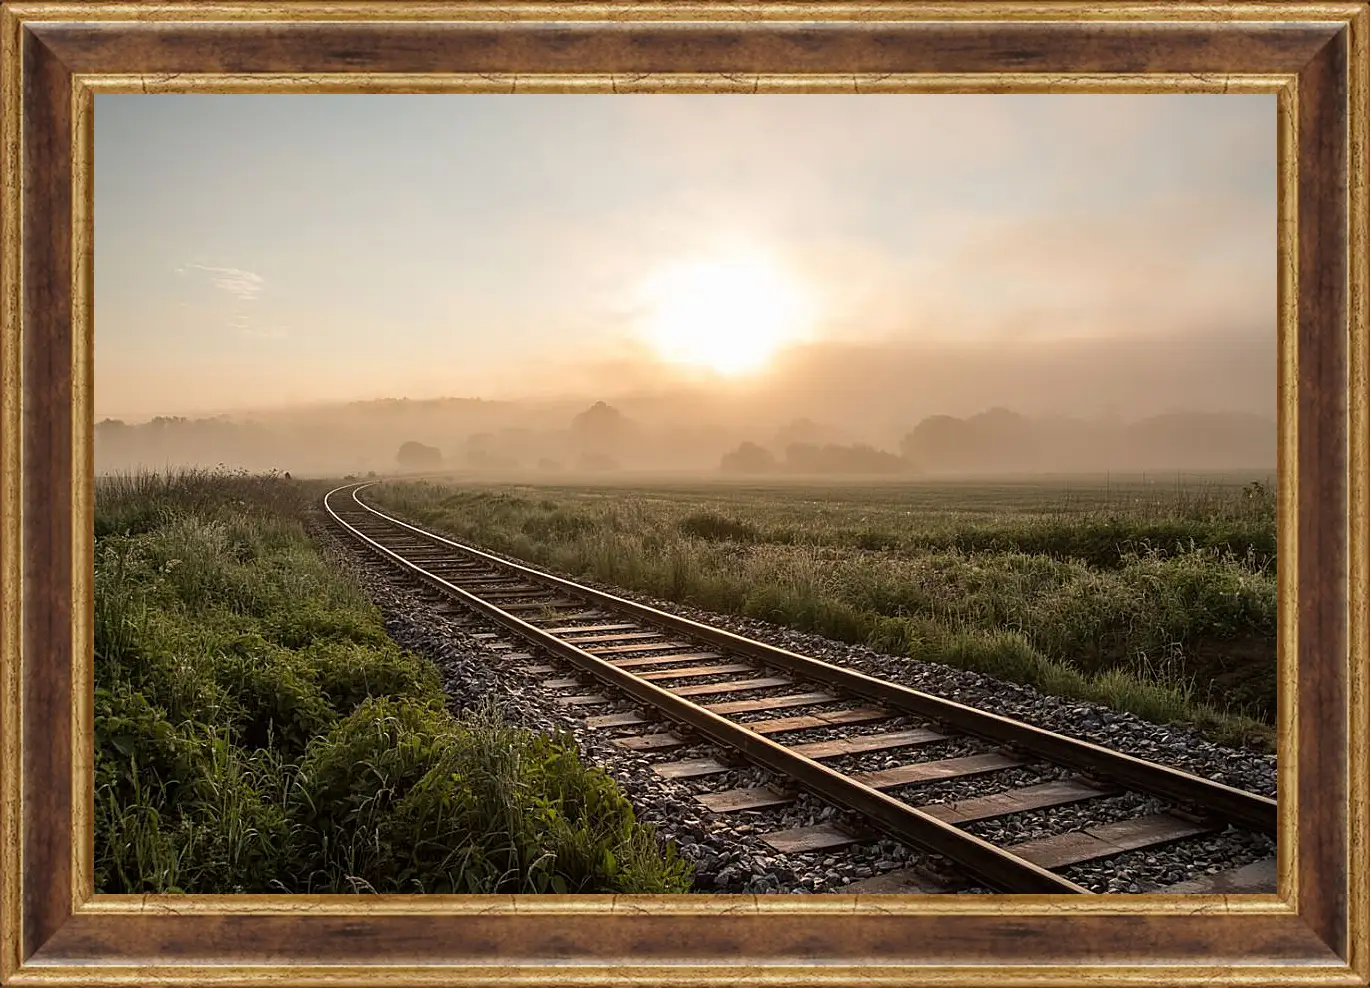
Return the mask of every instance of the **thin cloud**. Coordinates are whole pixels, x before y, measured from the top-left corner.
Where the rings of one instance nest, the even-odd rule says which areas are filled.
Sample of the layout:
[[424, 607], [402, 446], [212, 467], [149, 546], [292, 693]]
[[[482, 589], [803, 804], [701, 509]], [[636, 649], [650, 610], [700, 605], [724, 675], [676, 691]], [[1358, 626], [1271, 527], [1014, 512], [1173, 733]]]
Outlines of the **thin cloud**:
[[240, 299], [247, 300], [256, 299], [265, 287], [265, 280], [261, 275], [241, 269], [222, 267], [214, 267], [195, 264], [187, 264], [176, 268], [176, 274], [184, 275], [189, 271], [200, 271], [209, 275], [211, 283], [216, 287]]

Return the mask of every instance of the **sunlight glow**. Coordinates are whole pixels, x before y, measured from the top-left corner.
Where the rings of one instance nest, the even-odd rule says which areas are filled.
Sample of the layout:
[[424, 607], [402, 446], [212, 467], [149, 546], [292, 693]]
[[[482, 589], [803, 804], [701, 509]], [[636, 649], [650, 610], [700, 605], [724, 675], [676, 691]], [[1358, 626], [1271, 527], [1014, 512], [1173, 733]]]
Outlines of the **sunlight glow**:
[[705, 367], [727, 376], [761, 369], [783, 344], [797, 340], [808, 328], [809, 315], [803, 294], [783, 269], [764, 253], [737, 253], [681, 263], [659, 270], [645, 287], [650, 316], [644, 329], [648, 341], [666, 361]]

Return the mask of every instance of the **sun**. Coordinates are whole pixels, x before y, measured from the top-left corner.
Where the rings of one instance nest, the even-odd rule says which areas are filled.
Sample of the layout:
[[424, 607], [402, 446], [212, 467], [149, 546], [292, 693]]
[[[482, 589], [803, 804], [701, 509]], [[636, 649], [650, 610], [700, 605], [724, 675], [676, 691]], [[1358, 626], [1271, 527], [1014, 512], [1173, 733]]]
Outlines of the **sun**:
[[799, 338], [807, 329], [807, 305], [800, 289], [775, 261], [763, 253], [736, 253], [674, 264], [658, 271], [646, 284], [646, 298], [649, 315], [644, 331], [648, 341], [666, 361], [707, 368], [724, 375], [736, 375], [762, 368], [780, 347]]

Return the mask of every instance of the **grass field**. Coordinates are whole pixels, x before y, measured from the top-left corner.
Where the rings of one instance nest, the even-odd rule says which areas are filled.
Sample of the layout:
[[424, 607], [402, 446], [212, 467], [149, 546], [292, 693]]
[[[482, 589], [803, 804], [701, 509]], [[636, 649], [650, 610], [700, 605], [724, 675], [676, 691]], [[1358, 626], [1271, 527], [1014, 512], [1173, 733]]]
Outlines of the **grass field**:
[[107, 478], [97, 483], [95, 530], [95, 888], [101, 892], [677, 892], [690, 888], [687, 865], [635, 820], [631, 806], [602, 770], [582, 763], [570, 738], [542, 736], [511, 727], [493, 707], [451, 715], [434, 666], [391, 642], [375, 607], [323, 557], [301, 520], [325, 489], [272, 476], [191, 472]]
[[650, 486], [501, 486], [433, 482], [391, 482], [371, 489], [370, 498], [408, 519], [570, 574], [725, 613], [754, 617], [911, 657], [966, 667], [1063, 695], [1089, 699], [1160, 722], [1190, 723], [1216, 739], [1273, 750], [1277, 600], [1275, 499], [1269, 476], [1161, 481], [1127, 478], [849, 486], [790, 484], [654, 484]]

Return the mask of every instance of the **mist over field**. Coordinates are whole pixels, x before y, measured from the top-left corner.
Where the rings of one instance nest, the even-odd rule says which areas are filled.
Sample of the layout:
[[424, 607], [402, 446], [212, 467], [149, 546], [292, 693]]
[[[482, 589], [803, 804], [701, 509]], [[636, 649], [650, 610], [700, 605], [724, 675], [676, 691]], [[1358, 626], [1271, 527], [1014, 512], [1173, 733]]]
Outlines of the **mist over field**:
[[[663, 471], [708, 474], [958, 475], [979, 473], [1271, 469], [1275, 466], [1275, 343], [1247, 334], [1211, 334], [1152, 340], [1066, 342], [1054, 346], [938, 347], [820, 343], [780, 354], [772, 372], [749, 382], [668, 380], [652, 387], [646, 366], [637, 368], [632, 387], [614, 386], [610, 367], [582, 367], [588, 386], [500, 400], [460, 397], [421, 399], [396, 398], [138, 421], [103, 420], [97, 424], [97, 470], [167, 465], [216, 465], [312, 473], [383, 472], [423, 466], [491, 474]], [[396, 456], [404, 443], [419, 443], [439, 451], [434, 462], [401, 463]]]

